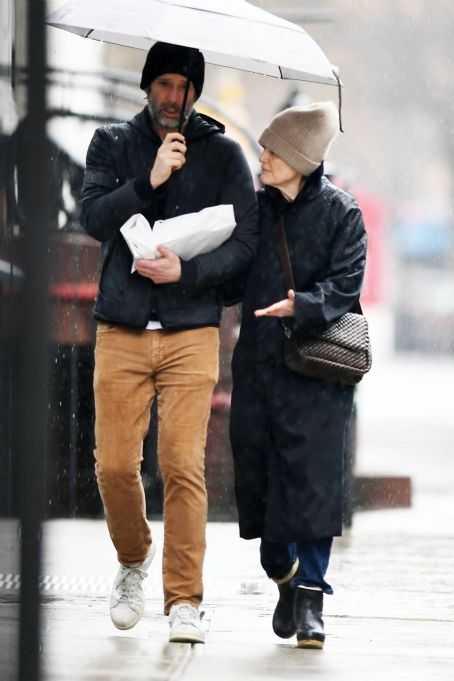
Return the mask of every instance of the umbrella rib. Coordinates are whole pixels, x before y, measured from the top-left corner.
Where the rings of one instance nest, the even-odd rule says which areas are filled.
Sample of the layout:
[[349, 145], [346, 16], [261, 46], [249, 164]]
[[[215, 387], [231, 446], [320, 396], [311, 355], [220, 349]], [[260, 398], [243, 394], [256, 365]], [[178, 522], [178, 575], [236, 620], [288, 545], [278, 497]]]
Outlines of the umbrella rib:
[[[242, 19], [248, 22], [248, 18], [233, 14], [228, 14], [224, 12], [220, 12], [213, 9], [206, 9], [199, 7], [193, 7], [190, 5], [177, 5], [177, 6], [189, 9], [194, 9], [198, 12], [202, 12], [210, 14], [215, 14], [219, 16], [225, 16], [237, 19]], [[272, 19], [279, 19], [285, 21], [280, 17], [260, 8], [256, 8], [266, 15], [270, 15], [271, 19], [266, 20], [254, 18], [254, 22], [260, 23], [266, 25], [274, 26]], [[297, 25], [292, 25], [290, 21], [285, 23], [290, 25], [279, 24], [281, 28], [298, 33], [307, 33], [304, 29]], [[171, 5], [173, 4], [166, 1], [168, 0], [155, 0], [164, 5]]]
[[[204, 52], [207, 62], [223, 66], [285, 79], [304, 80], [330, 84], [338, 84], [328, 60], [319, 46], [304, 29], [255, 6], [259, 13], [258, 18], [252, 10], [246, 11], [250, 3], [235, 2], [224, 12], [225, 5], [214, 9], [207, 0], [172, 0], [148, 0], [151, 14], [145, 13], [149, 20], [137, 23], [124, 19], [116, 4], [123, 6], [121, 0], [98, 0], [100, 7], [91, 20], [76, 10], [79, 5], [92, 4], [87, 0], [73, 0], [64, 7], [71, 6], [68, 10], [57, 12], [47, 18], [47, 24], [71, 31], [85, 38], [147, 50], [156, 42], [169, 40], [183, 46], [199, 49]], [[184, 26], [189, 18], [194, 26], [192, 33]], [[132, 4], [137, 6], [144, 0], [132, 0]], [[102, 15], [101, 6], [107, 10]], [[113, 7], [111, 12], [108, 8], [111, 3]], [[205, 21], [211, 14], [212, 20]], [[181, 24], [174, 25], [180, 20]], [[274, 19], [277, 25], [273, 26]]]

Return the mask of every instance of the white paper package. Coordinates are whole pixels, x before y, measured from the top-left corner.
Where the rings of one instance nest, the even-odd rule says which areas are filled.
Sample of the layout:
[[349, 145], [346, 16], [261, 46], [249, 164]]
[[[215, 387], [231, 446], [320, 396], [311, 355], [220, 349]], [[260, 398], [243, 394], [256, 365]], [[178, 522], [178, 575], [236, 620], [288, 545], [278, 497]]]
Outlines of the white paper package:
[[156, 246], [163, 245], [174, 251], [182, 260], [188, 260], [197, 255], [210, 252], [219, 246], [231, 236], [236, 223], [232, 204], [225, 204], [217, 206], [209, 207], [195, 213], [191, 213], [164, 220], [156, 221], [152, 229], [147, 219], [141, 213], [133, 215], [120, 229], [133, 256], [132, 272], [135, 271], [134, 261], [139, 258], [156, 259], [160, 256]]

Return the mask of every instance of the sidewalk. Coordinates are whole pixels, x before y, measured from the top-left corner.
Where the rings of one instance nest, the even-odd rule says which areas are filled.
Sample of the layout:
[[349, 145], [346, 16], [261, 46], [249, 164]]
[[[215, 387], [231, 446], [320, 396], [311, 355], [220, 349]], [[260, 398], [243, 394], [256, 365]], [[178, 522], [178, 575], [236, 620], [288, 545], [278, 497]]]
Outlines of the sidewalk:
[[[130, 632], [120, 632], [109, 622], [108, 597], [116, 565], [103, 521], [54, 520], [45, 525], [43, 660], [46, 681], [253, 681], [260, 678], [272, 681], [376, 681], [451, 681], [454, 671], [454, 459], [453, 454], [454, 430], [452, 387], [454, 383], [454, 362], [399, 361], [371, 374], [359, 389], [360, 443], [358, 462], [362, 473], [409, 474], [414, 482], [414, 501], [411, 509], [362, 512], [355, 514], [353, 528], [336, 541], [328, 577], [335, 589], [334, 596], [325, 598], [326, 643], [323, 651], [298, 650], [293, 640], [283, 641], [272, 634], [271, 617], [276, 601], [277, 588], [264, 577], [258, 561], [258, 541], [240, 541], [235, 523], [210, 523], [207, 532], [208, 548], [205, 569], [205, 608], [206, 645], [168, 644], [168, 624], [162, 612], [159, 550], [147, 583], [147, 614]], [[9, 645], [4, 633], [6, 624], [15, 626], [17, 591], [13, 578], [0, 584], [2, 607], [0, 638], [2, 649]], [[1, 555], [2, 570], [14, 574], [17, 569], [12, 552], [8, 559]], [[155, 539], [162, 548], [162, 523], [152, 523]], [[16, 527], [11, 521], [0, 529], [15, 536]], [[2, 681], [10, 681], [7, 674], [0, 674]]]
[[[159, 558], [153, 566], [147, 588], [147, 614], [131, 632], [116, 631], [109, 621], [107, 597], [115, 568], [102, 522], [56, 521], [47, 525], [48, 551], [46, 574], [57, 576], [48, 581], [45, 609], [44, 659], [48, 681], [154, 681], [183, 679], [189, 681], [237, 681], [297, 679], [380, 679], [423, 681], [452, 678], [454, 667], [454, 641], [453, 510], [440, 501], [435, 528], [424, 505], [411, 510], [362, 513], [355, 517], [354, 530], [336, 542], [329, 578], [336, 586], [336, 594], [325, 599], [327, 641], [323, 652], [297, 650], [293, 641], [281, 641], [272, 633], [270, 622], [276, 599], [276, 587], [263, 577], [257, 558], [258, 543], [239, 540], [235, 524], [209, 524], [205, 608], [206, 645], [167, 644], [168, 625], [162, 611]], [[156, 539], [162, 547], [162, 525], [154, 526]]]

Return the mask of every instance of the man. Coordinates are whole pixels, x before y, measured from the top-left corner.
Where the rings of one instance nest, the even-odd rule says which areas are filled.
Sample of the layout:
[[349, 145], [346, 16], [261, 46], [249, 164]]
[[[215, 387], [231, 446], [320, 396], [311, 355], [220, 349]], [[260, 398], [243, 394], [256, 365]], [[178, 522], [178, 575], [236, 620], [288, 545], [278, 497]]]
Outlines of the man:
[[[119, 629], [131, 629], [143, 615], [145, 602], [142, 585], [156, 549], [146, 517], [145, 499], [140, 474], [143, 440], [149, 428], [151, 403], [158, 398], [158, 458], [164, 486], [164, 532], [163, 565], [164, 613], [169, 614], [170, 641], [204, 642], [198, 609], [203, 597], [202, 573], [204, 556], [207, 502], [204, 478], [204, 452], [212, 392], [218, 376], [219, 326], [221, 315], [219, 286], [247, 268], [253, 256], [257, 237], [256, 199], [250, 172], [239, 146], [225, 137], [223, 125], [193, 110], [193, 104], [203, 91], [204, 60], [200, 51], [158, 42], [150, 49], [144, 66], [140, 86], [147, 94], [148, 105], [129, 122], [97, 129], [89, 147], [82, 196], [81, 222], [87, 232], [102, 243], [103, 264], [94, 317], [98, 320], [95, 356], [96, 474], [109, 530], [120, 565], [112, 590], [111, 619]], [[142, 213], [150, 223], [220, 204], [233, 204], [237, 225], [231, 237], [215, 251], [184, 261], [162, 245], [159, 260], [136, 260], [136, 272], [131, 274], [132, 257], [119, 229], [133, 214]], [[178, 132], [189, 68], [190, 81], [182, 131]]]

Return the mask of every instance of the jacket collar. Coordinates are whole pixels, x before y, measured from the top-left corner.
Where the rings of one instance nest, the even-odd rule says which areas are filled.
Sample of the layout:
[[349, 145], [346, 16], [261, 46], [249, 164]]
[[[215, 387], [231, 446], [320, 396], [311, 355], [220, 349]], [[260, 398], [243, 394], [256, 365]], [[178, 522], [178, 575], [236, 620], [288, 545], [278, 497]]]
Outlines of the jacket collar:
[[[193, 110], [190, 115], [185, 131], [185, 136], [188, 142], [197, 138], [216, 133], [225, 133], [225, 126], [213, 118]], [[147, 107], [145, 106], [143, 110], [134, 116], [128, 123], [137, 129], [144, 135], [160, 143], [162, 142], [152, 127], [151, 118]]]
[[287, 207], [298, 205], [303, 202], [310, 201], [317, 197], [321, 192], [327, 180], [324, 176], [324, 166], [323, 163], [309, 177], [296, 197], [293, 202], [287, 201], [278, 188], [266, 186], [264, 190], [266, 195], [270, 198], [275, 208], [276, 214], [281, 214]]

